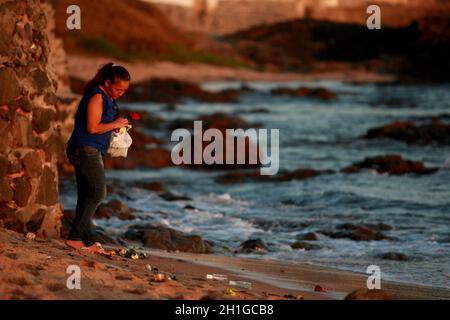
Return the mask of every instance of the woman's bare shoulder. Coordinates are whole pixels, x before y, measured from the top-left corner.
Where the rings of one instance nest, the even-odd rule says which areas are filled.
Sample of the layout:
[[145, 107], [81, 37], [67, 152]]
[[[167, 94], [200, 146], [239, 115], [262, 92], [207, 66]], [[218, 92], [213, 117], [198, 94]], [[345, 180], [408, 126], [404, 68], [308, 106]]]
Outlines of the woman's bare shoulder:
[[93, 95], [92, 95], [89, 100], [90, 102], [93, 101], [102, 101], [103, 98], [101, 93], [97, 93]]

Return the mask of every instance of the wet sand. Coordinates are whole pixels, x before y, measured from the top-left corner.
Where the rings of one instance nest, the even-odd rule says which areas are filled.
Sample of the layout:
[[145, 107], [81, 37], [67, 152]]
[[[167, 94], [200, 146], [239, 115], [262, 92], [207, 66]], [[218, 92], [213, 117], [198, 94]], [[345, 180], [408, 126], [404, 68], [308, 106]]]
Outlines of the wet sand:
[[[0, 299], [188, 299], [192, 300], [205, 299], [254, 299], [271, 300], [286, 299], [286, 295], [296, 296], [301, 295], [305, 300], [314, 299], [341, 299], [355, 289], [364, 288], [366, 281], [365, 275], [306, 265], [254, 260], [237, 257], [169, 252], [147, 249], [148, 254], [145, 259], [133, 260], [118, 256], [108, 258], [100, 255], [81, 252], [67, 247], [62, 240], [44, 239], [27, 240], [23, 234], [0, 228]], [[395, 298], [410, 299], [450, 299], [450, 290], [395, 283], [383, 282], [382, 289]], [[226, 274], [229, 279], [253, 282], [250, 290], [235, 288], [235, 295], [228, 295], [223, 291], [231, 287], [227, 283], [213, 280], [206, 280], [206, 274], [214, 273]], [[69, 265], [79, 266], [81, 271], [81, 290], [69, 290], [66, 285], [67, 280], [70, 275], [66, 272]], [[176, 275], [176, 280], [154, 283], [152, 274], [144, 268], [148, 264], [167, 274]], [[316, 285], [322, 286], [328, 292], [313, 292]]]
[[[238, 258], [214, 255], [197, 255], [186, 253], [169, 253], [151, 250], [152, 254], [164, 257], [179, 258], [198, 264], [217, 267], [226, 270], [228, 274], [233, 273], [254, 281], [258, 281], [270, 285], [301, 292], [305, 296], [315, 299], [343, 299], [348, 293], [361, 288], [365, 288], [368, 275], [299, 263], [295, 263], [281, 262], [273, 260], [263, 260]], [[450, 290], [419, 285], [402, 283], [387, 281], [382, 281], [382, 290], [394, 298], [401, 299], [450, 299]], [[318, 293], [313, 291], [316, 285], [320, 285], [328, 291], [325, 293]]]

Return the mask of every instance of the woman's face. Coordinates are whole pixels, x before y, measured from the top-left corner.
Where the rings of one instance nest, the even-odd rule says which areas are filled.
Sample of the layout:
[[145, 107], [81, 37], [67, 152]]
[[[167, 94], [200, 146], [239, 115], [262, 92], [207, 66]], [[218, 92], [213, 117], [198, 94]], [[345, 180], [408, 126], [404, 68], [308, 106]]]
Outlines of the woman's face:
[[115, 100], [119, 98], [128, 90], [129, 86], [129, 81], [120, 80], [116, 80], [114, 83], [110, 83], [108, 79], [105, 83], [105, 87], [109, 96], [113, 99]]

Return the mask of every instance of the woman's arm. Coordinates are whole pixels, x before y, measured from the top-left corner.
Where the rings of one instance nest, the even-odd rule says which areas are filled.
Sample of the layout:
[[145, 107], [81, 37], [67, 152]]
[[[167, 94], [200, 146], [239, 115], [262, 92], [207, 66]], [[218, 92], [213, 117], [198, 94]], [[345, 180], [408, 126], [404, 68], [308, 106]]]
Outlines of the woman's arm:
[[101, 122], [103, 107], [103, 102], [101, 94], [95, 94], [90, 100], [87, 107], [87, 131], [91, 134], [102, 134], [109, 131], [128, 125], [128, 120], [124, 118], [119, 118], [113, 122], [107, 123], [103, 123]]

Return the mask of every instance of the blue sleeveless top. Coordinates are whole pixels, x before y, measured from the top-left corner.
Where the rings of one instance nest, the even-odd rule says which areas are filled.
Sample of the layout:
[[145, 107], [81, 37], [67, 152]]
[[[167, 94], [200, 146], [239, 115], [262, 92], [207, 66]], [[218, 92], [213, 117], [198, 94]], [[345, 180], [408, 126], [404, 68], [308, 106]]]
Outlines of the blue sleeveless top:
[[97, 94], [102, 94], [103, 104], [103, 110], [101, 120], [102, 123], [109, 123], [114, 121], [118, 115], [118, 107], [115, 101], [106, 95], [106, 93], [97, 86], [93, 86], [86, 91], [81, 100], [75, 115], [74, 129], [68, 143], [75, 146], [90, 146], [99, 150], [103, 155], [106, 154], [109, 144], [112, 131], [101, 134], [90, 134], [87, 130], [87, 107], [90, 99]]

